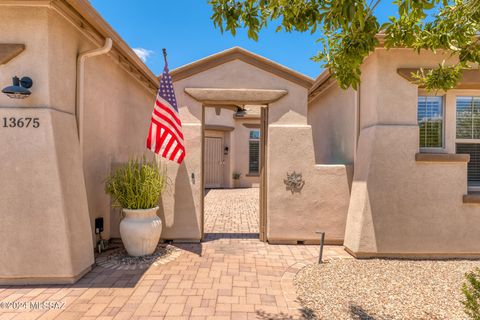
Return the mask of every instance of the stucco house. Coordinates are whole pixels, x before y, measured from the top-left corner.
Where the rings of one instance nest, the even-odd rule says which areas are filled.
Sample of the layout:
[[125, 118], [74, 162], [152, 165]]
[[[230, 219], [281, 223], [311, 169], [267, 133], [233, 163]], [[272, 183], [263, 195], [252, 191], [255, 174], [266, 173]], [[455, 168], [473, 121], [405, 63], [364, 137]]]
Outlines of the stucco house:
[[[162, 195], [159, 214], [163, 222], [162, 240], [202, 242], [203, 236], [205, 187], [234, 187], [233, 173], [242, 173], [241, 187], [257, 187], [260, 194], [259, 240], [275, 244], [314, 244], [319, 242], [316, 231], [326, 231], [326, 243], [342, 245], [355, 257], [480, 257], [480, 215], [479, 176], [480, 147], [476, 119], [480, 105], [480, 74], [478, 70], [465, 72], [459, 87], [447, 92], [428, 93], [411, 81], [412, 70], [434, 66], [444, 59], [455, 59], [448, 54], [423, 52], [419, 55], [408, 49], [386, 49], [380, 46], [363, 62], [360, 90], [341, 90], [327, 70], [314, 79], [246, 50], [236, 47], [177, 68], [172, 73], [185, 139], [187, 154], [183, 164], [165, 163], [172, 183]], [[96, 238], [95, 218], [104, 218], [103, 238], [118, 238], [118, 211], [110, 209], [110, 200], [103, 190], [103, 181], [112, 169], [134, 155], [151, 154], [145, 148], [145, 138], [159, 80], [86, 0], [38, 1], [0, 1], [0, 82], [3, 87], [10, 85], [12, 76], [32, 77], [31, 96], [26, 99], [14, 99], [0, 94], [1, 145], [0, 226], [0, 283], [63, 283], [75, 281], [91, 269]], [[9, 126], [25, 118], [37, 119], [38, 126]]]

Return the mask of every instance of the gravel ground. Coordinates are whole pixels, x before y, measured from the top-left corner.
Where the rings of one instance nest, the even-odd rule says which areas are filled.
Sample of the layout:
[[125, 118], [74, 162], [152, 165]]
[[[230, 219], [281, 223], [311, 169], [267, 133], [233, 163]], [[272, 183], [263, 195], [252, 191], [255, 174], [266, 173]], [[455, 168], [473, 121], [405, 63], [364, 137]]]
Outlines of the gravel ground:
[[468, 319], [463, 311], [461, 286], [464, 281], [464, 274], [480, 266], [480, 261], [457, 260], [437, 261], [421, 260], [383, 260], [379, 259], [371, 260], [339, 259], [330, 261], [321, 265], [310, 265], [299, 271], [294, 280], [299, 300], [306, 310], [313, 310], [318, 319], [464, 319]]
[[95, 260], [96, 264], [105, 268], [117, 270], [128, 270], [147, 269], [153, 265], [165, 264], [173, 260], [181, 254], [181, 250], [171, 245], [160, 243], [157, 246], [156, 250], [152, 254], [138, 257], [130, 256], [120, 242], [119, 247], [110, 250], [97, 255], [96, 254]]

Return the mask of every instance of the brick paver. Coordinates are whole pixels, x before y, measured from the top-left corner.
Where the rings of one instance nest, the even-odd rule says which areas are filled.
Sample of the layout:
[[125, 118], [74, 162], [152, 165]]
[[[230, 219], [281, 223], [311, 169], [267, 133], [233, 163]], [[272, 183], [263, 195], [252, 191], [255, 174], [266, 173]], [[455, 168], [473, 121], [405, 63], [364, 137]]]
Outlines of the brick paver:
[[[0, 302], [51, 301], [61, 301], [66, 303], [63, 310], [26, 310], [0, 309], [0, 319], [177, 319], [302, 319], [302, 311], [292, 307], [291, 298], [292, 292], [286, 292], [285, 277], [295, 264], [315, 261], [318, 254], [318, 246], [309, 246], [269, 245], [254, 238], [229, 236], [207, 238], [205, 242], [197, 244], [177, 244], [184, 251], [177, 259], [167, 264], [152, 266], [146, 270], [112, 270], [97, 266], [83, 278], [74, 285], [62, 285], [14, 287], [0, 287]], [[326, 246], [324, 252], [325, 257], [343, 257], [348, 256], [340, 246]], [[221, 234], [229, 229], [221, 229], [219, 233], [214, 227], [213, 234]], [[249, 232], [253, 230], [243, 226], [240, 232]], [[224, 222], [211, 224], [215, 226], [226, 226]]]
[[244, 188], [242, 189], [215, 189], [207, 190], [205, 198], [205, 209], [204, 213], [205, 217], [205, 233], [217, 233], [258, 234], [259, 230], [259, 188]]

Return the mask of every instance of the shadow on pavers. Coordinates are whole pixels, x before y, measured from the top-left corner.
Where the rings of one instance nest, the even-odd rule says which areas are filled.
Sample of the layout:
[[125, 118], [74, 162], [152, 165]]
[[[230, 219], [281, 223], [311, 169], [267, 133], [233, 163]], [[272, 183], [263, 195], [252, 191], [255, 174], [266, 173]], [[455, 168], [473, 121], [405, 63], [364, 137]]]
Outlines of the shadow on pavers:
[[286, 314], [282, 312], [277, 314], [269, 313], [266, 312], [261, 310], [256, 311], [257, 317], [258, 319], [271, 320], [316, 320], [318, 319], [314, 313], [314, 311], [308, 308], [303, 308], [299, 309], [300, 315], [298, 316], [294, 316]]

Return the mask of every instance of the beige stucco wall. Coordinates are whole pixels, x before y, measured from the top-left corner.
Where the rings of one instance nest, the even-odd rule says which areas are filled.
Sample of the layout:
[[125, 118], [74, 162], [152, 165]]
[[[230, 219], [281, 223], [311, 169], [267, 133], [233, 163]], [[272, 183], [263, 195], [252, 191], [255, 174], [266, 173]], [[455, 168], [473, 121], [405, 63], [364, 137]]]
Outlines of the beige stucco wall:
[[356, 93], [353, 89], [343, 90], [335, 83], [328, 87], [325, 91], [308, 104], [308, 124], [312, 125], [316, 163], [329, 164], [353, 164], [356, 138]]
[[51, 8], [47, 7], [4, 6], [0, 3], [0, 43], [23, 43], [26, 47], [25, 51], [5, 65], [0, 66], [0, 83], [3, 87], [11, 84], [11, 76], [30, 76], [34, 81], [31, 97], [23, 100], [13, 100], [1, 93], [0, 100], [1, 116], [30, 116], [40, 118], [40, 127], [36, 129], [2, 129], [0, 144], [5, 150], [1, 156], [4, 163], [2, 177], [2, 203], [9, 203], [0, 210], [1, 251], [9, 259], [0, 264], [0, 282], [30, 283], [47, 282], [72, 282], [83, 274], [93, 263], [94, 234], [93, 225], [95, 217], [104, 217], [105, 223], [103, 237], [118, 236], [118, 217], [116, 212], [111, 213], [109, 197], [104, 194], [104, 182], [112, 165], [124, 162], [131, 156], [141, 155], [146, 151], [144, 146], [155, 95], [130, 74], [110, 55], [88, 59], [85, 68], [85, 140], [82, 160], [78, 138], [75, 111], [76, 65], [77, 54], [96, 47], [75, 28]]
[[[112, 55], [108, 54], [87, 59], [85, 65], [84, 92], [84, 122], [83, 165], [93, 241], [95, 241], [94, 228], [94, 219], [100, 217], [104, 218], [103, 238], [119, 237], [118, 227], [120, 219], [119, 210], [111, 208], [110, 197], [104, 193], [104, 181], [111, 171], [112, 165], [126, 162], [129, 158], [145, 155], [153, 159], [153, 154], [145, 148], [145, 141], [148, 131], [150, 118], [156, 93], [149, 90], [123, 68]], [[49, 50], [49, 60], [51, 80], [50, 91], [51, 103], [59, 109], [75, 112], [76, 61], [78, 53], [97, 48], [68, 22], [53, 11], [49, 11], [49, 30], [50, 35]]]
[[[463, 204], [462, 196], [467, 193], [467, 163], [423, 163], [415, 161], [415, 155], [419, 150], [418, 143], [417, 104], [418, 88], [401, 77], [396, 72], [397, 68], [416, 68], [436, 65], [443, 57], [427, 53], [418, 55], [407, 49], [378, 50], [367, 59], [362, 69], [360, 123], [361, 127], [346, 229], [345, 246], [354, 253], [363, 256], [381, 255], [390, 256], [414, 255], [419, 256], [443, 256], [480, 254], [480, 234], [478, 230], [480, 206]], [[453, 126], [449, 110], [446, 117], [447, 130], [452, 130]], [[450, 141], [447, 151], [452, 152]]]
[[206, 106], [205, 109], [205, 124], [208, 125], [219, 125], [231, 127], [235, 127], [235, 121], [233, 117], [235, 111], [230, 108], [220, 106], [220, 113], [221, 114], [217, 115], [215, 107], [210, 107]]
[[10, 99], [5, 94], [0, 94], [0, 105], [3, 107], [34, 107], [44, 105], [49, 105], [50, 100], [49, 89], [48, 63], [44, 63], [48, 60], [48, 51], [49, 35], [47, 31], [48, 23], [49, 10], [45, 8], [17, 7], [9, 7], [1, 6], [0, 15], [1, 39], [1, 43], [19, 43], [28, 45], [27, 49], [8, 63], [0, 66], [0, 78], [2, 89], [6, 86], [12, 83], [11, 78], [16, 75], [20, 77], [24, 76], [28, 76], [32, 78], [35, 86], [31, 89], [36, 93], [27, 99], [20, 100]]
[[76, 138], [75, 119], [69, 114], [38, 106], [31, 109], [25, 107], [2, 109], [2, 117], [38, 117], [40, 125], [37, 129], [31, 127], [27, 129], [2, 129], [0, 140], [2, 151], [0, 155], [2, 183], [0, 187], [0, 200], [2, 204], [0, 211], [0, 284], [19, 284], [72, 282], [89, 269], [93, 261], [93, 253], [86, 198], [78, 146], [70, 142]]
[[93, 224], [95, 217], [105, 217], [105, 237], [110, 237], [109, 230], [113, 231], [111, 237], [119, 237], [118, 229], [119, 219], [118, 211], [113, 209], [110, 215], [110, 197], [104, 193], [104, 182], [111, 170], [112, 163], [125, 163], [129, 158], [145, 155], [149, 158], [153, 157], [152, 153], [146, 149], [145, 144], [155, 97], [155, 93], [148, 90], [136, 81], [108, 56], [102, 56], [86, 61], [85, 94], [84, 168], [90, 215]]
[[[186, 157], [180, 166], [170, 161], [166, 163], [166, 165], [171, 183], [162, 195], [160, 205], [160, 214], [163, 224], [162, 235], [162, 239], [179, 240], [200, 240], [202, 233], [202, 222], [201, 209], [203, 204], [202, 179], [201, 162], [202, 140], [202, 128], [201, 123], [189, 122], [182, 120], [182, 128], [185, 139]], [[176, 91], [178, 105], [180, 106], [181, 101], [178, 97], [178, 91]], [[189, 117], [194, 115], [185, 115], [187, 111], [183, 106], [184, 112], [185, 118]], [[201, 105], [198, 105], [199, 110], [201, 115]], [[180, 114], [182, 118], [182, 112]]]
[[[33, 79], [32, 96], [23, 100], [10, 99], [4, 94], [0, 95], [1, 117], [37, 117], [39, 122], [39, 128], [3, 128], [0, 136], [2, 171], [0, 222], [0, 250], [2, 257], [0, 264], [0, 283], [57, 283], [72, 282], [89, 270], [93, 262], [93, 247], [84, 180], [81, 163], [73, 104], [59, 98], [64, 86], [55, 87], [61, 80], [54, 78], [58, 74], [49, 62], [52, 55], [50, 50], [55, 49], [54, 42], [58, 41], [55, 24], [48, 8], [0, 6], [0, 43], [25, 43], [25, 51], [5, 65], [0, 66], [0, 83], [3, 87], [11, 84], [11, 76], [29, 76]], [[62, 52], [58, 51], [57, 69], [69, 63], [62, 59]], [[66, 52], [70, 44], [64, 37]]]
[[[319, 241], [319, 236], [314, 233], [318, 231], [324, 231], [327, 243], [342, 244], [344, 234], [349, 195], [348, 174], [349, 167], [345, 165], [328, 165], [316, 164], [313, 147], [312, 128], [308, 125], [289, 127], [278, 125], [270, 125], [268, 138], [269, 142], [268, 157], [268, 240], [273, 243], [280, 243], [302, 241], [313, 243]], [[302, 174], [305, 183], [301, 191], [293, 193], [289, 191], [284, 183], [288, 173], [295, 172]]]

